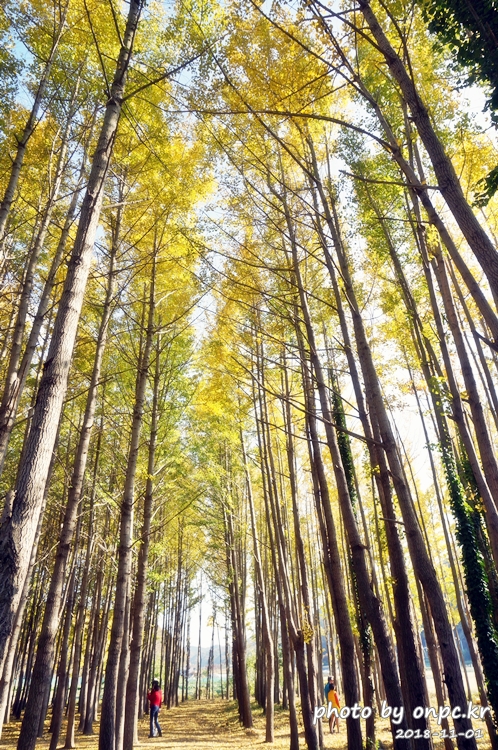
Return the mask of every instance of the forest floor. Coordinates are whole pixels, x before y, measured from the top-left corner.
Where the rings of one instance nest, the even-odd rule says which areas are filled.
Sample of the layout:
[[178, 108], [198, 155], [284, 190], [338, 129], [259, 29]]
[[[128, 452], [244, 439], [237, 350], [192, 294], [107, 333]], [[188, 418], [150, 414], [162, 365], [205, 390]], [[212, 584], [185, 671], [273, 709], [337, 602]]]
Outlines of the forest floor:
[[[233, 750], [240, 748], [263, 746], [265, 738], [264, 717], [260, 708], [253, 704], [254, 729], [244, 730], [239, 724], [235, 702], [218, 700], [188, 701], [171, 710], [162, 709], [159, 716], [163, 734], [162, 738], [149, 739], [148, 717], [140, 720], [139, 737], [141, 746], [165, 750], [183, 750], [187, 747], [193, 750]], [[276, 707], [275, 716], [275, 750], [287, 750], [289, 744], [288, 713]], [[324, 747], [328, 750], [347, 750], [345, 721], [341, 721], [340, 733], [329, 734], [327, 723], [323, 723], [324, 735]], [[4, 727], [3, 735], [0, 741], [0, 750], [15, 749], [20, 725], [18, 721]], [[377, 738], [382, 744], [377, 747], [392, 748], [392, 739], [387, 720], [377, 720]], [[96, 750], [98, 746], [98, 734], [91, 736], [76, 735], [77, 748], [84, 750]], [[490, 747], [483, 722], [476, 722], [474, 727], [483, 729], [483, 738], [478, 741], [479, 750], [486, 750]], [[47, 733], [44, 739], [40, 739], [36, 747], [40, 750], [47, 750], [51, 739]], [[300, 746], [305, 747], [304, 733], [301, 720]], [[443, 742], [434, 741], [434, 748], [444, 748]], [[64, 733], [62, 732], [59, 747], [62, 748], [64, 743]]]

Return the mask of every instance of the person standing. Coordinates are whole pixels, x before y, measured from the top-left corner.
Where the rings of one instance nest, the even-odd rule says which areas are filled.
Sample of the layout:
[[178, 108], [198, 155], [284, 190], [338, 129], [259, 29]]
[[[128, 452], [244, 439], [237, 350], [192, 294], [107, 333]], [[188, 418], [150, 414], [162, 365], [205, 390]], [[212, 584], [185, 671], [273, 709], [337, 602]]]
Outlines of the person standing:
[[150, 706], [149, 710], [150, 720], [150, 732], [149, 737], [155, 737], [154, 728], [157, 730], [157, 736], [161, 737], [162, 733], [158, 718], [159, 711], [162, 704], [162, 691], [160, 690], [159, 681], [153, 680], [152, 689], [148, 692], [147, 696]]
[[331, 709], [337, 709], [337, 713], [340, 708], [340, 704], [338, 695], [335, 689], [335, 685], [332, 677], [329, 676], [324, 692], [329, 705], [327, 713], [330, 713], [329, 720], [329, 725], [330, 733], [333, 733], [335, 724], [337, 727], [337, 732], [339, 732], [339, 717], [335, 713], [331, 713]]

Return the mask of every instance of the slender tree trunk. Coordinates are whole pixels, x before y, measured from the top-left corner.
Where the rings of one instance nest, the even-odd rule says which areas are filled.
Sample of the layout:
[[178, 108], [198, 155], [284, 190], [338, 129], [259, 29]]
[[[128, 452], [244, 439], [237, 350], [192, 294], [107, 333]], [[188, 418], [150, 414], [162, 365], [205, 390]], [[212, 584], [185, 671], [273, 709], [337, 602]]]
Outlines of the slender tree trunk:
[[116, 716], [115, 741], [114, 746], [116, 750], [123, 750], [126, 691], [129, 673], [130, 653], [131, 621], [131, 575], [130, 575], [126, 597], [125, 616], [124, 621], [123, 638], [121, 648], [118, 673], [116, 704], [116, 708], [115, 712]]
[[154, 330], [155, 291], [156, 277], [156, 246], [154, 248], [148, 305], [148, 318], [143, 352], [141, 353], [137, 376], [130, 443], [121, 510], [120, 533], [116, 587], [113, 605], [113, 616], [110, 642], [106, 666], [103, 698], [101, 711], [103, 719], [100, 726], [99, 743], [99, 750], [115, 750], [116, 726], [119, 719], [116, 715], [117, 696], [118, 690], [126, 692], [126, 684], [118, 684], [119, 665], [124, 633], [126, 602], [131, 574], [135, 482], [148, 376], [149, 372]]
[[96, 479], [100, 454], [100, 449], [102, 433], [102, 425], [101, 423], [95, 454], [95, 462], [90, 503], [91, 509], [88, 532], [88, 537], [81, 588], [79, 594], [79, 601], [74, 636], [74, 647], [73, 664], [68, 701], [66, 737], [64, 750], [70, 750], [75, 747], [74, 730], [75, 726], [76, 700], [80, 671], [80, 665], [82, 649], [83, 634], [86, 618], [86, 611], [90, 564], [94, 542], [93, 531], [93, 510], [96, 488]]
[[[100, 647], [100, 642], [104, 637], [104, 630], [106, 626], [105, 603], [101, 619], [101, 612], [103, 592], [103, 556], [102, 552], [99, 556], [99, 562], [96, 579], [93, 590], [92, 603], [92, 610], [90, 614], [92, 625], [87, 637], [87, 644], [82, 679], [79, 708], [80, 716], [80, 729], [84, 735], [93, 735], [93, 706], [95, 701], [94, 697]], [[106, 597], [109, 598], [109, 592]]]
[[6, 260], [5, 255], [5, 244], [7, 223], [15, 195], [28, 143], [36, 127], [45, 91], [49, 81], [53, 64], [56, 58], [57, 51], [64, 31], [69, 2], [66, 2], [65, 6], [60, 8], [60, 14], [54, 34], [49, 55], [45, 63], [29, 117], [24, 127], [22, 135], [17, 140], [17, 147], [15, 156], [13, 160], [8, 181], [0, 207], [0, 254], [3, 256], [0, 261], [0, 270], [2, 270]]
[[309, 688], [305, 648], [306, 626], [297, 612], [296, 602], [291, 589], [291, 582], [289, 574], [289, 556], [284, 531], [284, 526], [277, 486], [274, 462], [268, 427], [268, 412], [266, 402], [266, 396], [264, 370], [264, 354], [261, 346], [258, 356], [260, 386], [259, 391], [261, 444], [267, 481], [267, 492], [265, 496], [267, 522], [269, 534], [271, 531], [271, 522], [275, 533], [275, 541], [278, 554], [278, 565], [275, 569], [275, 573], [280, 576], [288, 631], [295, 655], [301, 702], [301, 707], [306, 743], [309, 750], [317, 750], [319, 745], [318, 736], [313, 720], [314, 713]]
[[233, 677], [237, 688], [237, 700], [239, 704], [239, 712], [242, 723], [245, 728], [251, 728], [253, 724], [249, 687], [247, 679], [245, 633], [243, 618], [243, 611], [239, 579], [240, 572], [234, 547], [234, 538], [233, 519], [230, 511], [224, 509], [225, 529], [227, 544], [227, 563], [231, 584], [232, 618], [233, 640], [234, 666], [236, 670]]
[[[268, 538], [277, 592], [278, 609], [280, 622], [284, 677], [284, 682], [286, 686], [289, 706], [290, 740], [290, 750], [299, 750], [299, 733], [296, 704], [296, 698], [294, 682], [293, 656], [289, 630], [287, 608], [279, 566], [279, 559], [274, 541], [274, 535], [272, 530], [268, 496], [268, 479], [263, 458], [263, 445], [260, 420], [256, 418], [260, 463], [262, 476], [265, 511]], [[253, 403], [257, 403], [255, 384], [257, 378], [253, 376]]]
[[74, 592], [76, 573], [76, 565], [74, 565], [70, 581], [68, 585], [68, 591], [64, 625], [61, 642], [60, 657], [60, 661], [57, 674], [57, 692], [53, 703], [52, 714], [50, 750], [57, 750], [58, 742], [63, 719], [63, 715], [66, 695], [67, 677], [69, 657], [69, 639], [74, 601]]
[[[1, 738], [3, 724], [9, 723], [9, 686], [13, 677], [13, 668], [15, 655], [24, 615], [29, 596], [30, 586], [30, 575], [25, 580], [22, 596], [16, 614], [12, 635], [9, 644], [8, 658], [5, 663], [4, 668], [0, 682], [0, 736]], [[30, 559], [30, 574], [34, 566], [41, 532], [43, 518], [40, 517]]]
[[[302, 627], [307, 629], [306, 644], [308, 667], [308, 676], [310, 695], [310, 701], [312, 709], [319, 704], [314, 642], [314, 633], [312, 624], [311, 605], [311, 600], [305, 551], [301, 530], [301, 523], [298, 502], [297, 480], [296, 473], [296, 461], [293, 438], [292, 418], [290, 404], [290, 392], [287, 368], [284, 360], [284, 403], [283, 408], [286, 437], [286, 446], [294, 525], [294, 535], [299, 567], [302, 597]], [[318, 728], [319, 745], [323, 747], [323, 738], [320, 724]]]
[[[316, 421], [314, 392], [310, 375], [305, 359], [302, 342], [300, 342], [307, 422], [309, 434], [309, 450], [315, 501], [321, 532], [325, 571], [332, 600], [332, 609], [339, 640], [345, 705], [352, 706], [359, 702], [359, 689], [356, 671], [350, 668], [354, 658], [354, 638], [349, 613], [348, 600], [345, 591], [337, 536], [319, 438]], [[362, 748], [361, 724], [350, 716], [346, 720], [348, 748], [358, 750]]]
[[[473, 337], [481, 370], [481, 381], [485, 390], [495, 426], [498, 430], [498, 396], [496, 387], [492, 379], [488, 363], [485, 357], [481, 343], [481, 339], [470, 311], [451, 263], [448, 266], [453, 286], [457, 294], [461, 306], [464, 311], [465, 317]], [[475, 361], [476, 367], [479, 370], [477, 361]]]
[[496, 249], [467, 202], [451, 160], [447, 154], [432, 124], [429, 113], [418, 92], [415, 83], [409, 75], [403, 62], [390, 43], [370, 5], [369, 0], [360, 0], [359, 6], [376, 42], [377, 47], [384, 56], [390, 71], [399, 86], [424, 145], [431, 160], [440, 190], [466, 240], [476, 256], [484, 271], [494, 295], [498, 298], [498, 253]]
[[[435, 687], [436, 699], [438, 705], [444, 705], [445, 701], [444, 682], [444, 678], [442, 673], [438, 656], [437, 643], [431, 615], [428, 607], [426, 603], [426, 599], [419, 581], [416, 580], [425, 638]], [[444, 739], [445, 750], [453, 750], [454, 745], [452, 740], [449, 735], [450, 729], [448, 719], [444, 718], [441, 723], [442, 728], [446, 731], [447, 735]]]
[[460, 364], [460, 368], [463, 376], [478, 446], [486, 480], [494, 500], [495, 508], [498, 504], [498, 466], [484, 416], [483, 407], [479, 395], [472, 367], [457, 316], [446, 272], [445, 263], [440, 249], [437, 255], [436, 273], [447, 319], [454, 339]]
[[138, 730], [139, 676], [142, 654], [145, 617], [147, 571], [154, 492], [155, 457], [158, 431], [158, 409], [160, 374], [160, 344], [158, 338], [155, 355], [155, 366], [150, 437], [149, 443], [147, 477], [141, 535], [141, 544], [139, 550], [137, 568], [137, 581], [133, 599], [132, 616], [132, 638], [130, 650], [130, 665], [126, 693], [124, 736], [124, 750], [131, 750], [134, 744], [138, 744]]
[[242, 433], [240, 432], [243, 459], [246, 478], [247, 493], [250, 513], [254, 552], [254, 559], [258, 588], [259, 586], [263, 626], [264, 650], [266, 662], [265, 699], [265, 713], [266, 727], [265, 742], [272, 743], [274, 739], [274, 649], [265, 585], [258, 538], [257, 534], [252, 487]]

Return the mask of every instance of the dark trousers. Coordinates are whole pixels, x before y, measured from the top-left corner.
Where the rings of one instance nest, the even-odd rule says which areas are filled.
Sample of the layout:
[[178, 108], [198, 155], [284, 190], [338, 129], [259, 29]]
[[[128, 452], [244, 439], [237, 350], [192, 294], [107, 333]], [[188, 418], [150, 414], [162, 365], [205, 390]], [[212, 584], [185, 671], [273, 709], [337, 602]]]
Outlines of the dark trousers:
[[158, 721], [159, 706], [150, 705], [150, 736], [155, 736], [154, 729], [154, 725], [157, 730], [157, 734], [161, 737], [161, 728]]

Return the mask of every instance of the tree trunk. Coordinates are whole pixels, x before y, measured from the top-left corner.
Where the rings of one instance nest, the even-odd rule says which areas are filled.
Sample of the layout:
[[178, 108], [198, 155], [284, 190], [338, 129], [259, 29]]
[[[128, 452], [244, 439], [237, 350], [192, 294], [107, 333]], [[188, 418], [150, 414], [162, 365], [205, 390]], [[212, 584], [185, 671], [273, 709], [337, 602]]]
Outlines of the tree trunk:
[[130, 575], [126, 597], [125, 616], [124, 620], [123, 637], [121, 648], [118, 673], [116, 703], [115, 713], [116, 717], [115, 740], [114, 746], [116, 750], [123, 750], [125, 713], [126, 703], [126, 690], [128, 681], [130, 657], [131, 615], [131, 575]]
[[[333, 240], [346, 293], [352, 316], [358, 354], [367, 388], [367, 400], [378, 424], [380, 436], [388, 462], [404, 523], [407, 541], [414, 570], [422, 585], [429, 601], [443, 661], [449, 696], [452, 707], [465, 707], [465, 691], [457, 653], [443, 595], [437, 577], [436, 572], [429, 557], [415, 512], [409, 488], [405, 481], [392, 429], [382, 395], [374, 363], [356, 298], [348, 263], [339, 233], [339, 226], [334, 204], [329, 205], [320, 182], [316, 180], [317, 188], [320, 194], [329, 230]], [[466, 738], [465, 733], [472, 728], [470, 719], [466, 716], [454, 720], [458, 746], [462, 750], [476, 750], [475, 738]]]
[[317, 750], [319, 745], [318, 736], [313, 720], [314, 713], [309, 688], [305, 648], [306, 626], [297, 612], [296, 602], [291, 589], [291, 580], [289, 574], [289, 558], [286, 540], [284, 534], [284, 526], [277, 486], [273, 456], [268, 427], [268, 420], [262, 346], [258, 354], [259, 377], [260, 441], [263, 457], [263, 463], [267, 478], [267, 491], [264, 495], [268, 530], [271, 534], [271, 523], [275, 532], [275, 544], [279, 560], [275, 559], [275, 575], [280, 577], [283, 595], [283, 601], [290, 640], [295, 654], [305, 738], [308, 750]]
[[402, 61], [390, 43], [372, 9], [368, 0], [360, 0], [359, 6], [376, 42], [378, 48], [384, 56], [391, 73], [399, 85], [412, 117], [432, 163], [439, 188], [459, 227], [482, 267], [495, 297], [498, 297], [498, 252], [483, 228], [466, 200], [453, 165], [433, 127], [428, 111]]
[[49, 750], [57, 750], [60, 732], [62, 724], [66, 693], [68, 664], [69, 660], [69, 639], [74, 601], [74, 592], [76, 573], [76, 565], [74, 565], [70, 581], [68, 585], [68, 590], [64, 625], [61, 643], [60, 656], [60, 661], [57, 674], [57, 690], [52, 709], [51, 738]]
[[142, 527], [140, 539], [141, 543], [138, 555], [136, 588], [134, 594], [132, 612], [132, 638], [130, 650], [130, 665], [126, 693], [124, 736], [124, 750], [131, 750], [134, 744], [138, 744], [138, 705], [140, 698], [138, 694], [140, 666], [142, 658], [143, 639], [145, 615], [147, 572], [154, 493], [154, 485], [155, 459], [158, 429], [158, 408], [160, 373], [160, 346], [158, 338], [156, 349], [150, 437], [149, 443], [147, 477], [145, 495]]
[[[40, 334], [46, 316], [57, 274], [65, 251], [71, 228], [75, 219], [78, 207], [79, 189], [85, 176], [89, 138], [85, 144], [79, 174], [65, 219], [64, 224], [39, 301], [37, 309], [20, 363], [14, 369], [10, 362], [8, 367], [13, 371], [12, 379], [7, 378], [0, 406], [0, 473], [3, 469], [10, 437], [17, 413], [19, 404], [37, 347]], [[90, 131], [95, 121], [95, 112], [91, 122]]]
[[224, 508], [223, 513], [225, 528], [227, 562], [230, 584], [229, 583], [232, 614], [234, 681], [237, 691], [236, 697], [239, 705], [239, 714], [244, 728], [251, 728], [253, 724], [249, 688], [247, 679], [245, 633], [239, 580], [240, 572], [234, 547], [234, 540], [233, 519], [230, 511]]
[[[319, 704], [317, 676], [316, 670], [313, 622], [311, 614], [311, 599], [309, 587], [308, 573], [304, 545], [301, 530], [301, 523], [298, 502], [296, 467], [296, 461], [293, 438], [292, 418], [290, 404], [290, 392], [287, 368], [284, 360], [284, 402], [283, 406], [284, 422], [284, 427], [286, 434], [286, 447], [292, 505], [292, 512], [294, 524], [294, 537], [297, 553], [301, 585], [302, 601], [302, 628], [307, 630], [305, 639], [307, 655], [310, 701], [312, 709]], [[323, 746], [323, 738], [320, 724], [318, 728], [319, 745]]]
[[[329, 491], [316, 422], [314, 390], [304, 355], [302, 343], [300, 344], [306, 411], [309, 439], [308, 443], [315, 501], [322, 539], [324, 565], [332, 601], [333, 614], [339, 640], [345, 705], [350, 707], [359, 702], [359, 689], [356, 672], [351, 666], [354, 660], [354, 638], [349, 613], [348, 601], [343, 581], [343, 574], [335, 524], [333, 517]], [[362, 746], [361, 723], [349, 716], [346, 720], [348, 748], [352, 750], [361, 750]]]
[[90, 613], [90, 626], [88, 631], [85, 656], [82, 675], [82, 681], [79, 699], [79, 709], [80, 717], [79, 728], [85, 736], [93, 734], [93, 707], [93, 699], [98, 661], [99, 639], [103, 637], [103, 633], [105, 622], [104, 615], [102, 619], [102, 625], [99, 633], [99, 628], [103, 591], [103, 553], [101, 552], [98, 559], [97, 574], [92, 593], [92, 607]]
[[[395, 523], [385, 522], [385, 528], [391, 572], [396, 618], [392, 617], [398, 650], [399, 664], [402, 686], [409, 713], [408, 722], [415, 729], [419, 729], [423, 735], [428, 726], [427, 720], [423, 717], [413, 720], [413, 710], [418, 706], [425, 705], [425, 687], [422, 664], [418, 658], [417, 638], [411, 613], [409, 583], [400, 537]], [[378, 425], [369, 421], [357, 366], [350, 340], [350, 336], [334, 266], [326, 239], [321, 226], [317, 202], [314, 196], [316, 220], [327, 267], [331, 280], [340, 323], [344, 346], [357, 403], [359, 416], [367, 442], [371, 466], [376, 468], [374, 474], [384, 519], [395, 519], [395, 512], [388, 467], [384, 452], [379, 447], [381, 442]], [[310, 138], [309, 143], [314, 178], [318, 183], [319, 175], [313, 144]], [[420, 742], [430, 747], [432, 743], [421, 738]], [[344, 441], [349, 438], [344, 432]], [[368, 391], [368, 384], [365, 380], [365, 387]]]
[[88, 537], [81, 588], [79, 594], [79, 601], [74, 636], [74, 647], [73, 664], [68, 701], [66, 737], [64, 750], [70, 750], [75, 747], [74, 729], [75, 727], [76, 699], [79, 680], [83, 635], [86, 618], [86, 611], [89, 576], [91, 559], [94, 542], [93, 531], [93, 508], [95, 499], [96, 479], [100, 454], [100, 448], [102, 432], [101, 424], [95, 454], [95, 462], [90, 503], [91, 509], [88, 532]]
[[[285, 213], [292, 254], [292, 265], [300, 300], [300, 306], [304, 323], [324, 421], [327, 441], [334, 469], [340, 507], [351, 551], [361, 604], [373, 631], [381, 662], [383, 678], [389, 705], [403, 707], [403, 701], [394, 652], [389, 635], [380, 600], [375, 595], [371, 587], [364, 546], [359, 534], [336, 436], [332, 426], [333, 422], [328, 400], [327, 388], [323, 376], [322, 368], [318, 353], [307, 300], [302, 281], [293, 228], [285, 198], [282, 202]], [[410, 748], [411, 742], [402, 738], [394, 739], [395, 748]], [[398, 726], [392, 725], [393, 739], [397, 728], [408, 728], [405, 715]]]
[[[268, 479], [263, 458], [263, 445], [260, 420], [256, 419], [256, 423], [258, 438], [259, 453], [263, 487], [263, 491], [268, 538], [277, 592], [278, 607], [281, 633], [284, 680], [286, 686], [289, 706], [290, 740], [290, 750], [299, 750], [299, 732], [296, 706], [294, 680], [293, 657], [289, 630], [287, 608], [276, 548], [271, 523], [268, 495]], [[253, 375], [253, 402], [257, 404], [255, 386], [256, 379]]]
[[254, 553], [254, 560], [257, 582], [259, 588], [263, 629], [264, 651], [266, 662], [265, 697], [265, 715], [266, 725], [265, 742], [272, 743], [274, 738], [274, 649], [263, 571], [257, 534], [252, 487], [242, 433], [240, 430], [241, 444], [250, 514]]
[[36, 534], [31, 554], [29, 573], [25, 581], [22, 594], [16, 615], [12, 633], [9, 644], [8, 657], [5, 663], [4, 668], [0, 682], [0, 737], [1, 737], [3, 725], [9, 722], [9, 686], [13, 677], [13, 668], [17, 645], [22, 626], [25, 609], [29, 597], [31, 572], [35, 564], [37, 551], [41, 532], [42, 522], [42, 517], [40, 517]]
[[118, 249], [119, 221], [122, 212], [119, 208], [116, 232], [112, 244], [107, 289], [99, 331], [93, 368], [83, 421], [78, 443], [70, 484], [67, 503], [45, 608], [44, 616], [31, 683], [29, 696], [18, 742], [18, 750], [34, 750], [36, 739], [35, 728], [39, 723], [43, 702], [43, 694], [50, 681], [56, 635], [58, 630], [66, 567], [78, 514], [87, 462], [88, 450], [93, 427], [102, 363], [107, 337], [107, 332], [112, 310], [111, 302], [113, 294], [115, 274], [115, 257]]
[[131, 574], [135, 481], [145, 402], [146, 389], [150, 365], [154, 328], [156, 269], [156, 247], [154, 246], [148, 305], [148, 316], [145, 340], [138, 367], [130, 442], [125, 482], [121, 507], [120, 534], [118, 556], [118, 567], [115, 594], [113, 604], [113, 617], [111, 635], [106, 666], [99, 739], [99, 750], [115, 750], [116, 724], [119, 719], [116, 715], [117, 695], [118, 691], [126, 691], [126, 684], [118, 684], [119, 665], [124, 633], [126, 602]]
[[436, 257], [435, 269], [448, 323], [454, 339], [467, 394], [467, 399], [469, 404], [485, 477], [494, 501], [495, 509], [498, 504], [498, 466], [488, 430], [472, 367], [457, 316], [446, 272], [445, 263], [440, 249]]
[[60, 15], [54, 34], [49, 55], [44, 65], [43, 72], [35, 96], [31, 111], [22, 134], [17, 140], [17, 147], [15, 156], [13, 160], [8, 181], [0, 207], [0, 252], [3, 256], [0, 261], [0, 270], [2, 270], [6, 260], [5, 255], [5, 244], [7, 223], [17, 187], [28, 143], [36, 127], [39, 113], [45, 91], [50, 77], [51, 71], [64, 30], [69, 3], [67, 1], [65, 6], [60, 8]]

